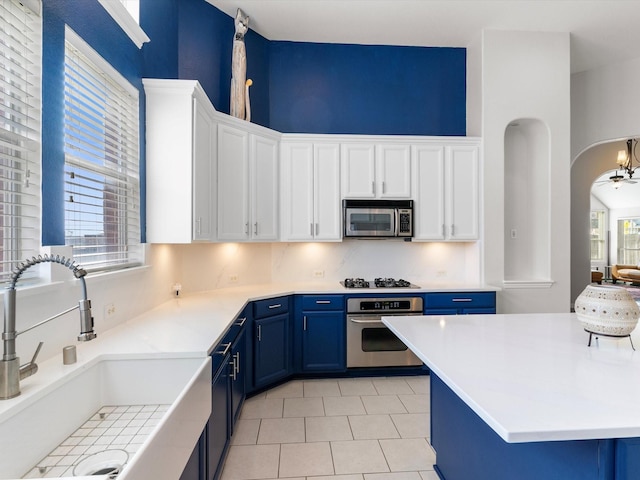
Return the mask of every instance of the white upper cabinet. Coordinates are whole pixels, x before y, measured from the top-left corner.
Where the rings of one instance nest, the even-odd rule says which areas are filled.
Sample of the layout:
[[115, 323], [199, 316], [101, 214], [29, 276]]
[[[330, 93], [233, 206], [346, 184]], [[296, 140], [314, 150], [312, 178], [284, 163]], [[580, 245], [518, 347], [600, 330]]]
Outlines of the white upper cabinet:
[[226, 241], [249, 240], [249, 136], [248, 132], [223, 124], [218, 124], [218, 131], [218, 218], [218, 240]]
[[449, 238], [456, 241], [477, 240], [479, 235], [479, 146], [464, 146], [450, 145], [448, 149], [448, 180], [446, 184], [450, 192], [446, 198], [448, 202], [447, 209], [449, 213]]
[[197, 81], [143, 79], [146, 97], [146, 134], [147, 154], [146, 161], [147, 217], [146, 234], [148, 243], [189, 243], [193, 241], [211, 241], [215, 239], [215, 214], [216, 156], [216, 133], [215, 110]]
[[218, 129], [218, 241], [269, 241], [278, 239], [278, 139], [248, 131], [249, 124], [238, 126], [220, 122]]
[[411, 148], [409, 144], [385, 144], [376, 146], [376, 196], [380, 198], [411, 198]]
[[341, 166], [342, 174], [342, 198], [411, 198], [411, 177], [410, 144], [385, 144], [343, 143], [342, 148]]
[[414, 240], [435, 241], [473, 241], [479, 238], [479, 144], [468, 142], [456, 146], [453, 141], [446, 144], [413, 145], [413, 176], [412, 180], [414, 189]]
[[278, 240], [278, 219], [279, 205], [278, 176], [279, 172], [278, 163], [278, 142], [273, 139], [252, 134], [250, 138], [250, 181], [251, 239], [261, 241]]
[[295, 142], [283, 141], [281, 147], [282, 187], [282, 241], [338, 241], [342, 239], [341, 225], [339, 144], [329, 143]]

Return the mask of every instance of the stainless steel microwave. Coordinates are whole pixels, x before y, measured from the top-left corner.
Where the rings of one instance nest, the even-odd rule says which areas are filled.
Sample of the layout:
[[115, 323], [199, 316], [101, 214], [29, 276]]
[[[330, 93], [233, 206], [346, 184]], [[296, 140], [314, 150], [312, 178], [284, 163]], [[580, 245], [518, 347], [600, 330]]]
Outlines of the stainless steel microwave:
[[402, 237], [408, 240], [413, 236], [413, 200], [361, 200], [343, 199], [343, 217], [344, 225], [343, 234], [345, 238], [355, 237], [360, 238], [383, 238]]

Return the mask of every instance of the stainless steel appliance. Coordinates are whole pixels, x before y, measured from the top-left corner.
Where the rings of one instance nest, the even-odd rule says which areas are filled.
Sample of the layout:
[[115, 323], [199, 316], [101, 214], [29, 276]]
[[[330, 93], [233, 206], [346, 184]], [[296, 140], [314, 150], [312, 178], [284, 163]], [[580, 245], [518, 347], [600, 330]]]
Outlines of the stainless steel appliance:
[[421, 315], [423, 311], [423, 297], [417, 297], [373, 298], [361, 297], [347, 298], [347, 368], [363, 367], [414, 366], [422, 365], [421, 360], [407, 348], [405, 344], [392, 333], [382, 322], [382, 316], [405, 315]]
[[413, 284], [408, 281], [403, 279], [385, 278], [376, 278], [372, 281], [369, 281], [362, 278], [346, 278], [344, 281], [340, 282], [345, 288], [421, 288], [417, 285]]
[[351, 237], [360, 238], [384, 238], [401, 237], [409, 241], [413, 235], [413, 200], [357, 200], [343, 199], [344, 224], [343, 233], [345, 238]]

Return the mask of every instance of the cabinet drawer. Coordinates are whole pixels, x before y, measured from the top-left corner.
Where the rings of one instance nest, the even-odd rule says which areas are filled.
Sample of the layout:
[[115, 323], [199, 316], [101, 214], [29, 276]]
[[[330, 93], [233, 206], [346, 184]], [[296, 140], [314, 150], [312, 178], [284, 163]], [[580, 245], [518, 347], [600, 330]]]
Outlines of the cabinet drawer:
[[254, 302], [254, 318], [257, 319], [288, 312], [289, 302], [289, 297], [279, 297], [271, 299], [263, 300]]
[[305, 295], [302, 299], [302, 309], [306, 311], [309, 310], [344, 310], [344, 295]]
[[458, 293], [441, 293], [425, 294], [425, 310], [436, 308], [457, 308], [461, 309], [478, 308], [495, 308], [496, 301], [495, 296], [495, 292], [462, 292]]

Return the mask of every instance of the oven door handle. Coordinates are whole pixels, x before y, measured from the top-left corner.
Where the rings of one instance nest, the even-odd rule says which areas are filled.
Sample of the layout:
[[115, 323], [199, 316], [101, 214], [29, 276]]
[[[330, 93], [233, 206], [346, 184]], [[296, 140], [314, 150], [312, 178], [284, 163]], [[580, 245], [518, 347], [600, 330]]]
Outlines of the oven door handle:
[[369, 320], [362, 320], [353, 318], [349, 318], [350, 321], [354, 323], [361, 324], [380, 324], [384, 323], [379, 319]]

